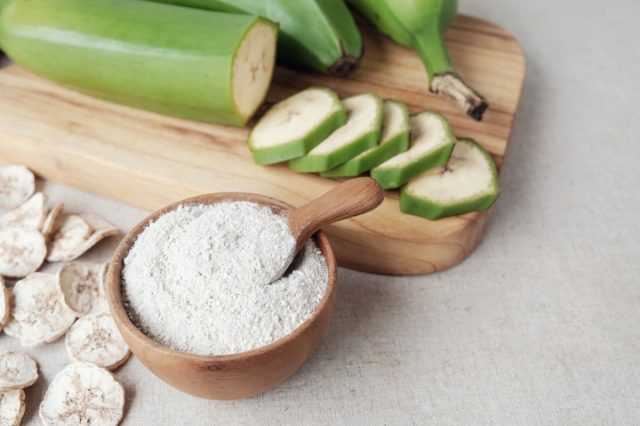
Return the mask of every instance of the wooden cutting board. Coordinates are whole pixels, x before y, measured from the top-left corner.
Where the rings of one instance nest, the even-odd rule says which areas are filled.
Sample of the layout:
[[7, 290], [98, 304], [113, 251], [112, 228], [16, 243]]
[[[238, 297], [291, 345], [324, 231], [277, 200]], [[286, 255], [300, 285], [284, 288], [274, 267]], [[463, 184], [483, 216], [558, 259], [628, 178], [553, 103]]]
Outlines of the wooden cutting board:
[[[192, 122], [139, 111], [93, 99], [37, 77], [6, 60], [0, 64], [0, 161], [26, 164], [43, 178], [76, 186], [95, 193], [151, 210], [185, 197], [207, 192], [236, 191], [265, 194], [298, 206], [326, 191], [336, 182], [318, 176], [291, 173], [284, 165], [265, 167], [254, 165], [245, 144], [247, 130]], [[490, 151], [500, 166], [506, 151], [524, 80], [525, 64], [521, 48], [512, 36], [499, 27], [474, 18], [460, 16], [448, 31], [447, 39], [452, 59], [465, 79], [489, 100], [491, 106], [481, 124], [466, 117], [456, 106], [429, 93], [427, 78], [420, 60], [413, 52], [397, 45], [366, 24], [361, 25], [365, 41], [365, 55], [361, 68], [347, 80], [279, 68], [268, 101], [273, 102], [310, 85], [325, 85], [335, 90], [343, 97], [371, 90], [384, 98], [394, 98], [404, 102], [414, 111], [429, 109], [441, 112], [450, 120], [457, 135], [474, 138]], [[451, 267], [466, 258], [477, 245], [486, 227], [489, 213], [473, 213], [434, 222], [399, 212], [398, 191], [388, 191], [385, 202], [374, 212], [328, 227], [327, 231], [341, 266], [372, 272], [404, 275], [429, 273]]]

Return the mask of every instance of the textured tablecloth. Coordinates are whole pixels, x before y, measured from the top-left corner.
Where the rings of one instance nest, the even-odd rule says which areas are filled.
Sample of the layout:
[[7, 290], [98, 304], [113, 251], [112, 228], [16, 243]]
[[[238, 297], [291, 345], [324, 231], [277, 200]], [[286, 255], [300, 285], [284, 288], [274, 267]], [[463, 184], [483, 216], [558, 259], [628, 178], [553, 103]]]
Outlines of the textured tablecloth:
[[[483, 242], [468, 260], [454, 269], [431, 276], [395, 278], [341, 270], [336, 313], [327, 339], [312, 360], [288, 382], [264, 396], [237, 402], [206, 401], [187, 396], [161, 383], [133, 358], [116, 373], [127, 390], [126, 425], [194, 425], [217, 424], [278, 425], [344, 424], [595, 425], [640, 425], [640, 119], [638, 104], [640, 100], [640, 2], [634, 1], [565, 0], [561, 1], [465, 0], [461, 11], [486, 18], [504, 26], [518, 37], [527, 55], [528, 72], [521, 109], [501, 179], [503, 192]], [[54, 201], [64, 201], [69, 211], [98, 212], [125, 230], [144, 216], [145, 212], [53, 184], [43, 186]], [[26, 424], [37, 424], [37, 406], [53, 376], [68, 362], [62, 342], [27, 350], [41, 365], [42, 378], [27, 393]], [[116, 244], [111, 240], [90, 253], [89, 259], [106, 259]], [[0, 349], [18, 348], [16, 340], [1, 336]]]

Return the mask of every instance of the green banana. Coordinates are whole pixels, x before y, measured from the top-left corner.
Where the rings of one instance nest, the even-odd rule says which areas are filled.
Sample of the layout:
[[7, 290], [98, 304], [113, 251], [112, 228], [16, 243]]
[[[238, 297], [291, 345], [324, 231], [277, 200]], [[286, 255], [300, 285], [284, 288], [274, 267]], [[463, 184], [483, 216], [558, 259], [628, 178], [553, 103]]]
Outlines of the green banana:
[[356, 68], [363, 53], [362, 39], [354, 20], [343, 0], [151, 0], [153, 1], [223, 12], [236, 13], [243, 13], [262, 16], [279, 24], [278, 59], [282, 63], [298, 66], [306, 66], [321, 72], [341, 77], [346, 76]]
[[269, 87], [274, 66], [277, 35], [277, 26], [266, 19], [255, 16], [225, 14], [136, 0], [0, 0], [0, 46], [15, 62], [36, 73], [93, 96], [130, 106], [190, 119], [225, 124], [244, 125], [262, 103]]
[[349, 4], [356, 8], [375, 24], [381, 31], [389, 36], [398, 43], [413, 48], [420, 56], [430, 78], [430, 91], [452, 99], [464, 109], [468, 115], [477, 120], [481, 120], [483, 114], [489, 105], [487, 101], [476, 91], [464, 82], [452, 64], [444, 40], [444, 32], [456, 16], [457, 10], [457, 0], [347, 0]]

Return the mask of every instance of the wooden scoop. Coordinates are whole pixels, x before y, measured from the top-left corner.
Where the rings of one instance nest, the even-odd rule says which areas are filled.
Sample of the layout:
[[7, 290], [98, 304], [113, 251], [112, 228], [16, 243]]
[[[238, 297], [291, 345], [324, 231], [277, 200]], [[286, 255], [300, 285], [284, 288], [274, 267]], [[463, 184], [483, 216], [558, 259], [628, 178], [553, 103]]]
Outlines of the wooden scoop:
[[361, 177], [348, 180], [338, 185], [318, 198], [301, 207], [283, 211], [282, 215], [287, 217], [290, 230], [296, 241], [295, 253], [291, 260], [302, 250], [311, 236], [325, 225], [362, 214], [371, 211], [381, 204], [384, 199], [384, 192], [378, 182], [368, 177]]

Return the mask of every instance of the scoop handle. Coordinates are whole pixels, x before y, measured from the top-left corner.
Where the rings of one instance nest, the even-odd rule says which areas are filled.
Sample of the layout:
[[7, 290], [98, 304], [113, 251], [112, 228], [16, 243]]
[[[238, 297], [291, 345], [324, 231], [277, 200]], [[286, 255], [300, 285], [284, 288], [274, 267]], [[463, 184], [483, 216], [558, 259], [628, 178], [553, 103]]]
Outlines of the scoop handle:
[[301, 250], [314, 233], [326, 225], [338, 221], [349, 218], [371, 211], [381, 204], [384, 199], [384, 192], [378, 182], [368, 177], [360, 177], [358, 178], [350, 179], [338, 185], [318, 198], [301, 207], [291, 210], [288, 215], [289, 228], [296, 239], [296, 254]]

